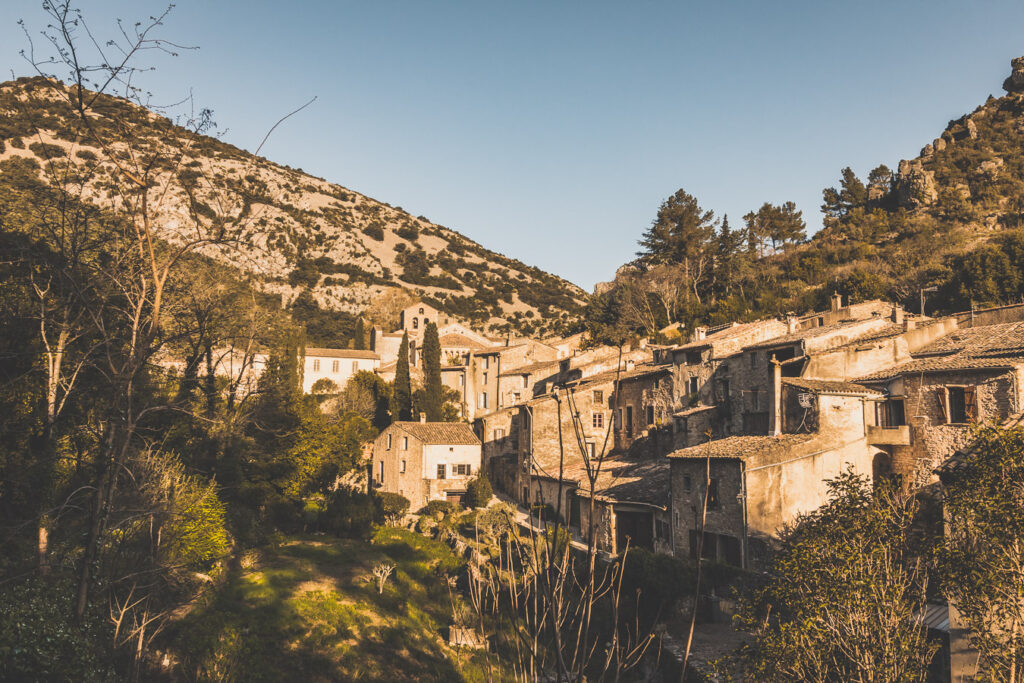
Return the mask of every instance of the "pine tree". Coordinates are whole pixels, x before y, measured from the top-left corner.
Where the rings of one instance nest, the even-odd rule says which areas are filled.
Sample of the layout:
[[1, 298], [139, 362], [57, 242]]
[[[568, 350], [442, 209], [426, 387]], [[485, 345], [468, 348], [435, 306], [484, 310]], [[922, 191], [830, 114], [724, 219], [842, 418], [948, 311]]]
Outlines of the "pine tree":
[[663, 202], [652, 225], [643, 235], [639, 243], [643, 250], [637, 253], [643, 266], [648, 267], [659, 265], [679, 265], [682, 271], [682, 278], [686, 289], [700, 303], [700, 288], [707, 276], [712, 254], [711, 250], [717, 222], [712, 211], [702, 209], [694, 197], [681, 189]]
[[396, 368], [393, 395], [393, 408], [392, 413], [395, 419], [402, 421], [412, 420], [412, 394], [409, 359], [409, 343], [408, 334], [404, 333], [400, 346]]
[[440, 356], [440, 347], [436, 323], [428, 322], [425, 328], [422, 351], [425, 380], [424, 403], [423, 407], [427, 420], [432, 422], [441, 421], [442, 416], [443, 390], [441, 379]]

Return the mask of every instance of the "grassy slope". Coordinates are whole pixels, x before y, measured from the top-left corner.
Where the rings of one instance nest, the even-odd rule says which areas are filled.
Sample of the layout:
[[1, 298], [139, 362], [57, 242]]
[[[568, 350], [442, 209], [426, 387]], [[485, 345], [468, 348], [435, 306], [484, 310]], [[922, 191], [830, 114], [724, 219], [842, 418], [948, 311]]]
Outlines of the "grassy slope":
[[[452, 617], [445, 575], [456, 575], [465, 563], [441, 543], [401, 529], [381, 528], [370, 543], [322, 536], [296, 537], [262, 553], [252, 566], [234, 569], [226, 582], [166, 635], [181, 660], [181, 671], [188, 679], [209, 680], [409, 680], [484, 680], [486, 668], [483, 654], [456, 653], [443, 642]], [[381, 595], [372, 579], [372, 568], [382, 561], [398, 565]]]

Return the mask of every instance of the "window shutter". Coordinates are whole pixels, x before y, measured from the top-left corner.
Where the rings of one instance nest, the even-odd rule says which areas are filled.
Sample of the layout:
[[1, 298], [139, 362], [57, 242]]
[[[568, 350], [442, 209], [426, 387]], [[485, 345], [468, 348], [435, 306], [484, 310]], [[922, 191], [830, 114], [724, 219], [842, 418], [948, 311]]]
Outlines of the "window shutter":
[[947, 391], [945, 387], [941, 387], [936, 389], [942, 420], [943, 423], [949, 423], [948, 396]]
[[978, 422], [978, 407], [976, 386], [968, 386], [964, 388], [965, 414], [968, 422]]

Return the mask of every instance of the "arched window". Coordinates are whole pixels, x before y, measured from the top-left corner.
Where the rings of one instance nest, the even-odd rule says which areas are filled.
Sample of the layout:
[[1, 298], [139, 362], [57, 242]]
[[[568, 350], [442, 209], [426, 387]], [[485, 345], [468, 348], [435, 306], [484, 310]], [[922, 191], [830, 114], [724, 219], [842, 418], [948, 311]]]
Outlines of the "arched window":
[[418, 329], [418, 318], [416, 318], [414, 317], [412, 321], [413, 324], [412, 325], [413, 329]]

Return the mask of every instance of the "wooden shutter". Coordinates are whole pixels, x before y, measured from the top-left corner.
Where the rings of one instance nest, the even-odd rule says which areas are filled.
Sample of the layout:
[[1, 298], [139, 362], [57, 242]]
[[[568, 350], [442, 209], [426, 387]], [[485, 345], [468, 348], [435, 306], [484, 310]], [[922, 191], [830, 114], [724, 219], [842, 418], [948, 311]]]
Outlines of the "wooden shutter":
[[978, 407], [976, 386], [966, 386], [964, 389], [964, 395], [965, 413], [967, 422], [978, 422]]
[[936, 389], [937, 396], [939, 404], [941, 417], [943, 423], [949, 423], [948, 396], [947, 390], [944, 386]]

